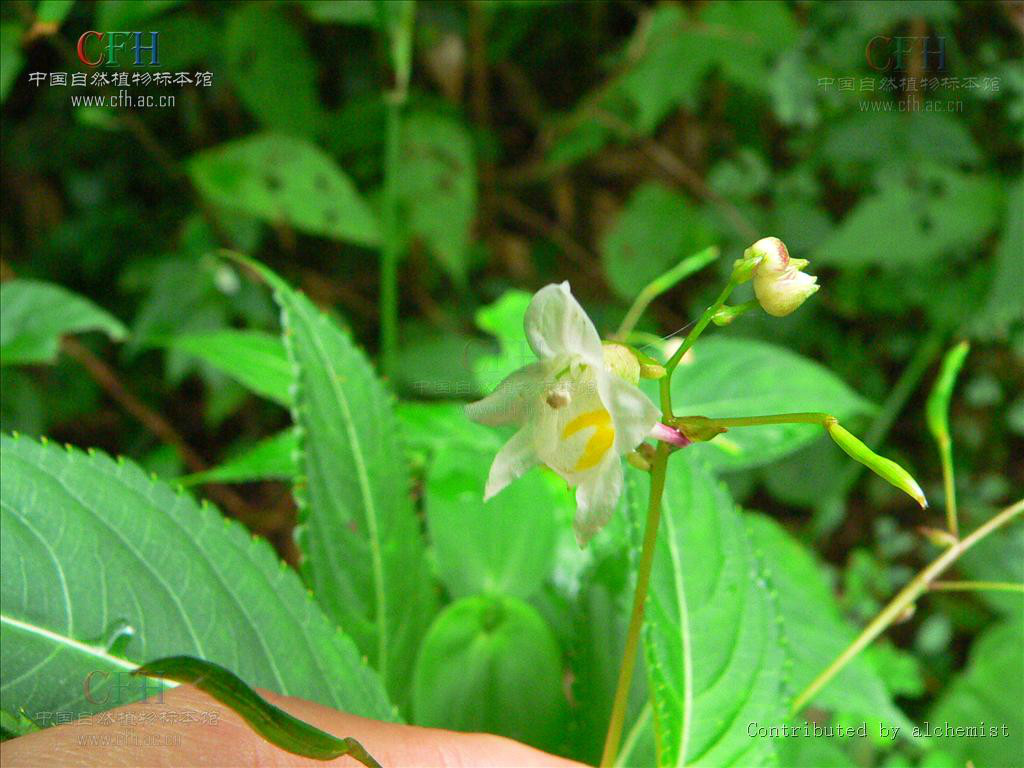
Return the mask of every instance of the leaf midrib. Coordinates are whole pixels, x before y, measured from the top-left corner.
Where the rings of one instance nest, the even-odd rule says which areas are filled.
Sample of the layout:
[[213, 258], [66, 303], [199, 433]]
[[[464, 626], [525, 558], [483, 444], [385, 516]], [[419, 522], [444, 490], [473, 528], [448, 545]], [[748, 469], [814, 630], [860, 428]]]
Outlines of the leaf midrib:
[[351, 408], [339, 383], [338, 374], [319, 336], [315, 331], [315, 318], [311, 318], [296, 301], [293, 305], [303, 315], [312, 338], [312, 346], [329, 379], [331, 389], [345, 415], [345, 429], [351, 449], [366, 516], [374, 578], [376, 613], [375, 622], [378, 628], [378, 670], [382, 679], [387, 679], [387, 650], [388, 646], [387, 607], [377, 511], [371, 490], [361, 443], [354, 429]]

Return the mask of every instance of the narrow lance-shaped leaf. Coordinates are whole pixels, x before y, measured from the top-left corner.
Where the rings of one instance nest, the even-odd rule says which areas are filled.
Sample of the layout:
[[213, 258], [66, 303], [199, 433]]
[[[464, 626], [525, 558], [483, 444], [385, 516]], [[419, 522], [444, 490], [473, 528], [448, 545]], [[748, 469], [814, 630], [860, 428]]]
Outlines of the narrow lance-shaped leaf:
[[181, 334], [157, 343], [161, 346], [182, 351], [199, 358], [234, 379], [253, 392], [285, 406], [290, 405], [291, 398], [289, 390], [292, 380], [291, 364], [279, 338], [263, 332], [248, 330], [224, 329], [215, 331]]
[[337, 738], [293, 716], [262, 698], [240, 678], [222, 666], [189, 656], [173, 656], [148, 662], [134, 671], [134, 675], [141, 675], [191, 684], [208, 694], [237, 713], [258, 733], [269, 742], [288, 752], [320, 760], [329, 760], [346, 755], [370, 768], [382, 768], [357, 740], [349, 737]]
[[158, 688], [128, 675], [141, 660], [184, 653], [228, 666], [260, 687], [377, 719], [395, 717], [378, 678], [362, 661], [351, 641], [329, 621], [309, 596], [295, 573], [278, 559], [266, 541], [252, 536], [240, 525], [147, 475], [131, 462], [6, 436], [0, 438], [0, 534], [4, 543], [0, 551], [0, 641], [3, 647], [3, 680], [0, 686], [0, 707], [12, 713], [23, 707], [29, 716], [66, 711], [90, 714], [154, 694]]
[[257, 443], [247, 450], [210, 469], [180, 478], [180, 482], [188, 486], [206, 483], [243, 483], [264, 480], [292, 479], [296, 471], [295, 457], [298, 451], [299, 442], [297, 432], [294, 428], [290, 428]]
[[297, 539], [303, 555], [302, 569], [318, 600], [376, 666], [394, 696], [408, 696], [408, 681], [419, 642], [436, 608], [421, 533], [410, 499], [408, 478], [390, 397], [374, 373], [370, 363], [335, 322], [266, 267], [248, 262], [272, 287], [281, 312], [284, 341], [293, 366], [295, 394], [293, 413], [299, 433], [298, 469], [302, 478], [294, 490], [301, 513]]

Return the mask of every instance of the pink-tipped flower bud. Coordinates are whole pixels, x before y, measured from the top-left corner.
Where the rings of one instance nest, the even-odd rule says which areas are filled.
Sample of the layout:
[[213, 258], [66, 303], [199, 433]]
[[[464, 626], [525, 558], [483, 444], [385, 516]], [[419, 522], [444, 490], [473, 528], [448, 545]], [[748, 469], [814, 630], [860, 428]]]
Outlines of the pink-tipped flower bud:
[[797, 309], [807, 298], [818, 290], [817, 277], [802, 272], [809, 262], [803, 259], [791, 259], [784, 243], [776, 237], [767, 237], [758, 241], [745, 251], [743, 260], [756, 263], [753, 276], [754, 290], [758, 302], [768, 314], [778, 317], [787, 316]]

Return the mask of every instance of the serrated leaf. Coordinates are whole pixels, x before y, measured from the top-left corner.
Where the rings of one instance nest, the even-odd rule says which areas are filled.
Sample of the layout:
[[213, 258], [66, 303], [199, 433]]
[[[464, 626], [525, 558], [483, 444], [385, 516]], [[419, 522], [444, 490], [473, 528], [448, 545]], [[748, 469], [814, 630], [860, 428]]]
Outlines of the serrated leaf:
[[[872, 411], [873, 407], [832, 373], [817, 363], [781, 347], [750, 339], [712, 337], [695, 344], [692, 358], [678, 367], [672, 383], [674, 408], [677, 415], [701, 415], [711, 417], [740, 416], [823, 410], [842, 420]], [[731, 429], [711, 442], [692, 447], [714, 468], [730, 470], [757, 466], [773, 461], [797, 450], [824, 434], [818, 425], [785, 424]]]
[[297, 138], [275, 134], [259, 134], [218, 146], [195, 155], [188, 162], [189, 173], [200, 191], [210, 202], [227, 210], [252, 216], [271, 223], [289, 225], [301, 231], [367, 246], [379, 243], [379, 226], [375, 215], [363, 199], [351, 180], [328, 155], [315, 145]]
[[1018, 764], [1024, 752], [1024, 713], [1019, 705], [1024, 698], [1024, 625], [1019, 608], [1015, 617], [992, 627], [977, 638], [971, 648], [968, 666], [946, 689], [929, 714], [927, 721], [932, 729], [941, 729], [947, 724], [952, 727], [985, 725], [983, 731], [974, 735], [952, 734], [933, 736], [943, 749], [963, 762], [970, 761], [979, 766], [1008, 766]]
[[[779, 724], [785, 717], [783, 664], [784, 656], [777, 620], [777, 599], [767, 582], [754, 543], [750, 540], [742, 518], [724, 487], [703, 467], [698, 457], [687, 449], [672, 457], [669, 464], [662, 506], [662, 526], [658, 536], [644, 626], [644, 644], [658, 746], [658, 764], [749, 768], [773, 763], [773, 741], [748, 734], [748, 723]], [[637, 523], [635, 541], [642, 536], [639, 526], [646, 516], [648, 489], [635, 472], [627, 475], [631, 519]]]
[[414, 681], [414, 711], [416, 723], [426, 726], [495, 733], [550, 749], [561, 735], [568, 704], [563, 693], [560, 651], [551, 630], [533, 607], [517, 598], [494, 596], [478, 596], [458, 600], [437, 616], [425, 639], [417, 662]]
[[251, 263], [273, 290], [282, 315], [282, 332], [295, 377], [294, 421], [301, 431], [298, 467], [305, 480], [294, 487], [301, 518], [296, 538], [303, 554], [302, 571], [324, 609], [355, 641], [379, 671], [396, 699], [408, 695], [408, 682], [417, 647], [435, 610], [436, 601], [430, 581], [419, 524], [411, 504], [409, 476], [402, 457], [391, 400], [367, 359], [338, 324], [266, 267]]
[[241, 483], [275, 479], [292, 479], [296, 473], [295, 457], [299, 449], [299, 436], [296, 430], [292, 428], [260, 441], [247, 450], [210, 469], [182, 477], [179, 481], [188, 486], [206, 483]]
[[648, 182], [637, 188], [602, 242], [601, 249], [602, 264], [611, 285], [621, 298], [631, 300], [650, 282], [687, 256], [717, 241], [717, 234], [703, 213], [678, 193], [656, 182]]
[[283, 344], [278, 337], [263, 332], [248, 330], [225, 329], [215, 331], [181, 334], [165, 340], [160, 345], [197, 357], [226, 374], [251, 391], [287, 407], [291, 402], [290, 388], [293, 377], [289, 360]]
[[558, 510], [573, 509], [573, 501], [564, 484], [553, 474], [540, 470], [530, 472], [486, 503], [481, 496], [495, 451], [486, 444], [470, 449], [450, 446], [433, 459], [426, 480], [426, 514], [439, 576], [455, 598], [484, 592], [528, 598], [540, 588], [555, 567], [555, 548], [559, 525], [566, 515]]
[[293, 716], [262, 698], [238, 676], [222, 666], [197, 658], [186, 656], [173, 656], [150, 661], [135, 670], [133, 674], [191, 684], [230, 708], [267, 741], [288, 752], [321, 760], [329, 760], [346, 755], [371, 768], [381, 768], [378, 762], [371, 757], [359, 742], [349, 737], [338, 738]]
[[436, 113], [420, 111], [410, 114], [402, 126], [402, 172], [399, 179], [400, 200], [407, 212], [407, 226], [411, 236], [421, 238], [442, 267], [457, 281], [464, 281], [467, 274], [467, 249], [470, 238], [470, 230], [476, 211], [476, 167], [471, 137], [463, 124], [455, 118]]
[[[321, 115], [316, 83], [316, 67], [305, 41], [286, 16], [273, 6], [245, 3], [233, 6], [227, 16], [223, 47], [229, 76], [242, 102], [266, 129], [303, 137], [310, 137], [316, 132]], [[273, 45], [267, 45], [267, 40], [273, 40]]]
[[4, 436], [0, 438], [2, 550], [2, 634], [4, 669], [0, 706], [11, 711], [23, 706], [28, 713], [68, 711], [91, 714], [159, 691], [152, 682], [147, 689], [126, 675], [143, 659], [184, 653], [229, 666], [257, 686], [375, 718], [390, 719], [394, 716], [378, 678], [360, 659], [352, 642], [331, 623], [306, 593], [296, 574], [279, 561], [266, 541], [250, 536], [242, 527], [146, 475], [134, 463]]
[[[824, 577], [824, 567], [811, 552], [807, 550], [771, 519], [761, 515], [749, 514], [745, 517], [753, 540], [762, 557], [767, 578], [773, 590], [777, 593], [784, 651], [789, 660], [790, 675], [786, 683], [791, 698], [795, 697], [828, 663], [842, 652], [859, 632], [843, 618], [830, 586]], [[897, 725], [906, 733], [913, 725], [893, 702], [882, 679], [863, 656], [851, 661], [813, 700], [814, 705], [836, 712], [857, 716], [869, 721], [881, 721], [888, 726]]]
[[120, 321], [90, 301], [55, 284], [31, 279], [14, 279], [0, 285], [0, 364], [5, 365], [55, 362], [60, 338], [63, 334], [90, 331], [102, 331], [113, 340], [120, 341], [126, 336], [126, 329]]

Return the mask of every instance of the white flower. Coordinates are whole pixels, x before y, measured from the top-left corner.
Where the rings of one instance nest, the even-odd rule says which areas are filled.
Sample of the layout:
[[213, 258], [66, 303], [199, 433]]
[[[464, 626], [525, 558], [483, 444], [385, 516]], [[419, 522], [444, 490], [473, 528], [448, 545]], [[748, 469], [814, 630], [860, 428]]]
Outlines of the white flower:
[[801, 271], [809, 263], [805, 259], [790, 259], [786, 246], [779, 238], [769, 237], [758, 241], [748, 249], [744, 255], [748, 258], [761, 258], [754, 271], [754, 291], [758, 302], [768, 314], [779, 317], [789, 315], [799, 307], [807, 298], [818, 290], [817, 277], [806, 274]]
[[487, 397], [466, 407], [468, 417], [488, 425], [515, 424], [520, 428], [494, 458], [485, 490], [486, 501], [535, 465], [545, 463], [577, 490], [574, 529], [581, 548], [609, 519], [621, 494], [623, 479], [621, 456], [633, 450], [647, 437], [660, 418], [658, 410], [638, 388], [616, 375], [606, 364], [599, 335], [583, 309], [572, 296], [568, 283], [547, 285], [535, 294], [525, 314], [525, 331], [529, 344], [539, 360], [512, 373]]

